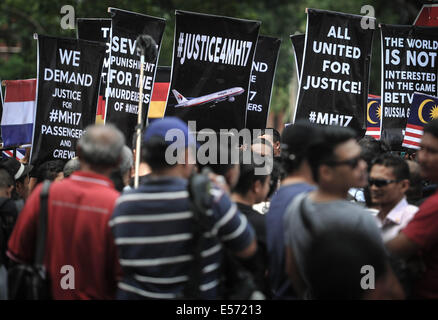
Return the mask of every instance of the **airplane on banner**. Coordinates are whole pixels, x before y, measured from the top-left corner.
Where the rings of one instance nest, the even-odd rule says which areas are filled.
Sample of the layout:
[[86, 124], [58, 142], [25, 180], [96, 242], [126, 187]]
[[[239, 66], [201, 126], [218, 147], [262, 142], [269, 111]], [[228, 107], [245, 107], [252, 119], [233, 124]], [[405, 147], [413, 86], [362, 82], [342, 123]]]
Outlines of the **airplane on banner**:
[[187, 99], [176, 90], [173, 89], [172, 91], [178, 103], [174, 107], [190, 107], [210, 103], [215, 106], [217, 103], [222, 102], [227, 100], [231, 102], [235, 102], [235, 96], [242, 94], [244, 91], [244, 89], [240, 87], [234, 87], [225, 90], [213, 93], [203, 96], [195, 98]]

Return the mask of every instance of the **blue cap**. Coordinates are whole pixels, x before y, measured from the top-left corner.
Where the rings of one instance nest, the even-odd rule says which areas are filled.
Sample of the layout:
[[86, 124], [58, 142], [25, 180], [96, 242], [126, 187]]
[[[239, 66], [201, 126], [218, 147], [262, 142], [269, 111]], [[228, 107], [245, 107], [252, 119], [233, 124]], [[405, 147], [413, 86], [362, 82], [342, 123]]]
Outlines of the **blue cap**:
[[[196, 141], [192, 133], [189, 133], [188, 127], [186, 123], [180, 119], [176, 117], [166, 117], [164, 118], [155, 120], [147, 127], [145, 132], [143, 136], [143, 141], [145, 142], [149, 141], [153, 137], [161, 137], [169, 145], [176, 143], [178, 148], [183, 147], [193, 146], [197, 147]], [[166, 140], [166, 134], [168, 134], [168, 138]]]

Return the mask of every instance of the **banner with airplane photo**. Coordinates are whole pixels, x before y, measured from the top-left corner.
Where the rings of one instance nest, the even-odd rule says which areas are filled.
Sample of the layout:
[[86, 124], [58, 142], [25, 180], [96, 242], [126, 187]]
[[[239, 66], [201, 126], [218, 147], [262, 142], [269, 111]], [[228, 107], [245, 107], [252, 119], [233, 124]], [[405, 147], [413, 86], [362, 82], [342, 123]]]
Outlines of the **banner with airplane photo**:
[[95, 123], [96, 110], [102, 66], [105, 53], [105, 44], [101, 43], [75, 39], [60, 38], [38, 35], [38, 55], [37, 100], [33, 136], [33, 144], [31, 156], [31, 164], [37, 166], [43, 162], [50, 160], [58, 159], [66, 161], [76, 156], [76, 144], [87, 126]]
[[89, 18], [78, 18], [77, 21], [77, 38], [79, 39], [106, 43], [107, 47], [104, 60], [101, 76], [101, 81], [100, 85], [98, 103], [96, 113], [96, 123], [104, 123], [105, 107], [105, 91], [107, 86], [106, 79], [108, 71], [109, 63], [110, 37], [111, 19]]
[[252, 68], [250, 80], [250, 87], [246, 120], [246, 127], [250, 129], [262, 129], [266, 128], [270, 106], [271, 96], [274, 80], [278, 56], [281, 43], [281, 39], [264, 36], [259, 36]]
[[[306, 38], [302, 68], [300, 78], [299, 88], [294, 120], [305, 119], [318, 124], [347, 126], [363, 132], [365, 128], [365, 110], [367, 102], [369, 74], [371, 51], [374, 28], [363, 28], [361, 24], [362, 16], [312, 9], [308, 9]], [[370, 22], [375, 22], [375, 18], [370, 18]]]
[[393, 150], [401, 150], [403, 138], [403, 131], [406, 126], [410, 113], [409, 109], [413, 101], [414, 92], [417, 92], [437, 96], [437, 79], [438, 67], [437, 63], [438, 37], [438, 27], [430, 27], [387, 25], [381, 24], [382, 55], [382, 83], [381, 87], [382, 93], [382, 132], [381, 139], [390, 144]]
[[165, 116], [176, 116], [186, 121], [194, 120], [198, 131], [204, 128], [210, 128], [214, 130], [235, 128], [239, 130], [245, 127], [246, 106], [248, 101], [249, 81], [260, 26], [260, 22], [176, 10], [176, 20], [171, 84], [165, 112]]
[[155, 57], [145, 57], [143, 86], [142, 121], [145, 123], [151, 98], [160, 48], [165, 26], [165, 20], [163, 19], [131, 12], [113, 8], [109, 8], [111, 15], [112, 13], [110, 64], [107, 78], [105, 123], [112, 123], [118, 127], [125, 135], [127, 145], [131, 146], [133, 136], [138, 119], [138, 112], [140, 77], [140, 56], [136, 47], [136, 40], [139, 35], [148, 35], [155, 41], [157, 49], [157, 53]]

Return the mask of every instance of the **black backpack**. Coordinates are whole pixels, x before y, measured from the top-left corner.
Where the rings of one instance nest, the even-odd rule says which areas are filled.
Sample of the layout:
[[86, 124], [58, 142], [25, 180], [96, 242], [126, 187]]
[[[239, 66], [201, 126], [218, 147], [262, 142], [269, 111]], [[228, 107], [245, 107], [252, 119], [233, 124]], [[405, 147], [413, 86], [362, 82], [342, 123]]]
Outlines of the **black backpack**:
[[[209, 225], [211, 225], [209, 209], [211, 211], [212, 197], [210, 193], [211, 186], [211, 182], [208, 175], [210, 171], [205, 167], [202, 173], [192, 175], [189, 181], [188, 188], [190, 200], [190, 208], [193, 213], [195, 222], [194, 231], [194, 237], [195, 244], [193, 248], [194, 259], [192, 268], [189, 275], [190, 280], [185, 287], [183, 295], [185, 299], [201, 299], [201, 294], [199, 288], [201, 280], [202, 269], [201, 266], [202, 259], [201, 254], [203, 243], [203, 233], [209, 230]], [[224, 280], [222, 287], [222, 298], [229, 300], [247, 300], [256, 299], [260, 300], [265, 298], [263, 294], [256, 285], [252, 274], [242, 266], [239, 262], [229, 251], [225, 249], [224, 254], [223, 268], [222, 268]]]
[[35, 260], [34, 264], [17, 264], [11, 267], [8, 272], [8, 292], [10, 300], [44, 300], [50, 298], [50, 285], [48, 276], [43, 262], [46, 244], [48, 207], [47, 203], [50, 184], [49, 180], [44, 181], [40, 196], [41, 200], [40, 205], [39, 223], [37, 237]]

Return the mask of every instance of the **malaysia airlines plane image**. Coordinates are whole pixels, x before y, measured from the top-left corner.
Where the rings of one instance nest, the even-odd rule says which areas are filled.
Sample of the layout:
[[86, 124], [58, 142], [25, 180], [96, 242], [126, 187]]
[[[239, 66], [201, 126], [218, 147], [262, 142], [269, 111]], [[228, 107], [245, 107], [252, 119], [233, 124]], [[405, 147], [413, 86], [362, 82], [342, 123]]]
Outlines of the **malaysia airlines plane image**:
[[234, 87], [225, 90], [213, 93], [203, 96], [195, 98], [187, 99], [176, 90], [173, 89], [172, 91], [178, 103], [173, 107], [191, 107], [205, 104], [209, 103], [213, 105], [227, 100], [231, 102], [235, 102], [235, 96], [242, 94], [244, 91], [244, 89], [240, 87]]

